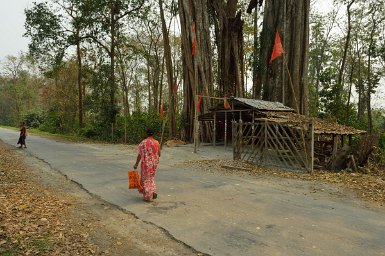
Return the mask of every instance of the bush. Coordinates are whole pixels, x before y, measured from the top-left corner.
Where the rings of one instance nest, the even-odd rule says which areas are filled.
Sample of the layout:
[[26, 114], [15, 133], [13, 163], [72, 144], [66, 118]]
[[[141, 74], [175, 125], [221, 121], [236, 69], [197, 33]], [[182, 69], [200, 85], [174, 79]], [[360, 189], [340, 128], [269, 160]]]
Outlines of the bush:
[[25, 123], [27, 127], [32, 128], [38, 128], [43, 122], [44, 118], [42, 114], [40, 113], [36, 113], [32, 112], [25, 115], [24, 114], [23, 120]]
[[[126, 122], [127, 128], [127, 143], [138, 143], [143, 140], [146, 136], [146, 129], [149, 127], [153, 128], [155, 133], [154, 137], [159, 140], [161, 136], [162, 122], [158, 114], [152, 114], [136, 112], [129, 117], [128, 117]], [[118, 120], [118, 128], [116, 133], [120, 134], [120, 138], [124, 141], [125, 130], [125, 126], [124, 117], [120, 117]]]
[[95, 138], [97, 137], [97, 133], [92, 125], [87, 125], [87, 127], [81, 128], [79, 131], [79, 135], [83, 137], [90, 138]]
[[379, 147], [384, 150], [385, 150], [385, 133], [383, 133], [380, 135], [379, 142]]

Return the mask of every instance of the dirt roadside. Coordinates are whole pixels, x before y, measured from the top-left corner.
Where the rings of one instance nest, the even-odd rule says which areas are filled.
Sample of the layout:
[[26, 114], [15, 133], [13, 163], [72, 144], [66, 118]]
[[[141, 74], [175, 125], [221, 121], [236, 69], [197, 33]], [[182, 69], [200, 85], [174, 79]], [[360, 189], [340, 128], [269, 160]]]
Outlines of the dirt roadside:
[[[50, 169], [50, 167], [42, 168], [40, 163], [34, 167], [33, 161], [39, 161], [27, 156], [24, 151], [9, 146], [0, 141], [0, 255], [136, 255], [205, 255], [176, 240], [164, 230], [150, 223], [143, 222], [135, 216], [89, 194], [77, 184], [69, 180], [61, 174]], [[27, 164], [23, 159], [30, 158]]]

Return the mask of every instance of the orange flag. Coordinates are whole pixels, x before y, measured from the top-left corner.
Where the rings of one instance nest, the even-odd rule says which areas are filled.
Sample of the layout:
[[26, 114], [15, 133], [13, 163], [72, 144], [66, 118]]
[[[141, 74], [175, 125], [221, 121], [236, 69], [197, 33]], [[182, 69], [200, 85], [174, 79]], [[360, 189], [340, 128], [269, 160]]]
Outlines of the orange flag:
[[195, 56], [196, 52], [196, 36], [194, 36], [194, 39], [192, 45], [192, 56]]
[[224, 99], [224, 108], [227, 109], [231, 109], [231, 107], [228, 101], [227, 100], [226, 96]]
[[160, 117], [163, 118], [164, 114], [164, 110], [163, 101], [161, 102], [160, 111]]
[[198, 100], [196, 107], [196, 112], [200, 112], [200, 105], [202, 100], [202, 96], [200, 94]]
[[284, 52], [280, 38], [279, 34], [280, 33], [276, 32], [275, 40], [273, 49], [270, 61], [269, 63], [271, 64], [273, 61], [275, 59], [281, 56]]
[[178, 96], [177, 95], [178, 87], [179, 84], [178, 84], [176, 79], [175, 78], [174, 84], [174, 88], [173, 93], [174, 91], [174, 97]]

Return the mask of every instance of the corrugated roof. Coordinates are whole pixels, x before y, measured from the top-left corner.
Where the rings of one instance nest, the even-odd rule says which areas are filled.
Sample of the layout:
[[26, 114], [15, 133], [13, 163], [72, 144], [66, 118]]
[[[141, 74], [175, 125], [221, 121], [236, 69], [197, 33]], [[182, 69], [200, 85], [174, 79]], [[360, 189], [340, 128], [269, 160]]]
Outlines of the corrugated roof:
[[273, 102], [261, 100], [254, 99], [238, 98], [232, 98], [233, 101], [238, 102], [242, 104], [247, 105], [258, 110], [271, 111], [281, 111], [294, 112], [294, 109], [288, 107], [279, 102]]

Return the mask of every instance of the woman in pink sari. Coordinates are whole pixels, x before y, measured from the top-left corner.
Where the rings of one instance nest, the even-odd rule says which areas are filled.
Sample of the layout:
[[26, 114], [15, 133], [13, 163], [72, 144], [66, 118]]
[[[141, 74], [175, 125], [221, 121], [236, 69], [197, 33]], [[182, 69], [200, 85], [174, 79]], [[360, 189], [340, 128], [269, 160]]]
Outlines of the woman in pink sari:
[[140, 143], [138, 147], [139, 153], [135, 164], [133, 169], [137, 169], [139, 163], [141, 160], [141, 173], [140, 182], [143, 189], [141, 189], [138, 191], [142, 194], [145, 201], [150, 201], [157, 198], [156, 185], [154, 179], [157, 168], [159, 162], [160, 152], [160, 147], [159, 142], [152, 137], [154, 133], [154, 129], [148, 128], [147, 133], [148, 137]]

